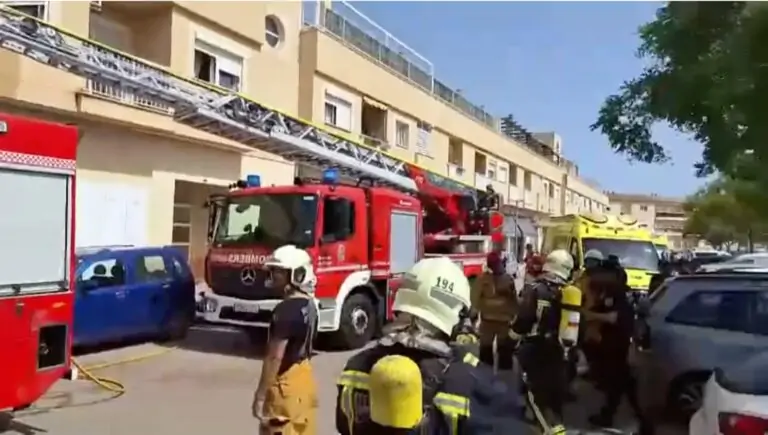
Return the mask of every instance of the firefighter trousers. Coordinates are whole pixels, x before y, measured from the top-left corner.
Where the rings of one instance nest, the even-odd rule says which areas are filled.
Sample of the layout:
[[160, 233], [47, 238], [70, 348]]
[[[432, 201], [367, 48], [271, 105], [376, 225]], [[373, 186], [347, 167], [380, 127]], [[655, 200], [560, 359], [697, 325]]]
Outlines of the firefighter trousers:
[[[509, 335], [510, 325], [508, 321], [488, 320], [481, 320], [479, 327], [479, 335], [480, 349], [479, 358], [482, 362], [491, 366], [495, 366], [494, 362], [497, 362], [497, 366], [499, 370], [513, 370], [513, 365], [514, 343]], [[496, 353], [494, 356], [494, 339], [496, 343]]]
[[305, 360], [299, 363], [295, 364], [279, 376], [275, 384], [271, 386], [267, 392], [264, 405], [264, 414], [265, 418], [260, 431], [260, 435], [317, 435], [317, 413], [318, 407], [317, 388], [309, 360]]

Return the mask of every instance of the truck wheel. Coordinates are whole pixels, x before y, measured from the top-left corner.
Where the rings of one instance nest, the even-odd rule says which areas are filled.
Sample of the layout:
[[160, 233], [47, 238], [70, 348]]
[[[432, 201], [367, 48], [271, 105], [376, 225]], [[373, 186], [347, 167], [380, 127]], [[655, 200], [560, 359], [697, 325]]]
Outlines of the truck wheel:
[[378, 323], [376, 310], [374, 305], [368, 296], [358, 293], [348, 297], [344, 303], [342, 309], [339, 329], [336, 342], [345, 349], [353, 349], [361, 347], [367, 344], [374, 337]]

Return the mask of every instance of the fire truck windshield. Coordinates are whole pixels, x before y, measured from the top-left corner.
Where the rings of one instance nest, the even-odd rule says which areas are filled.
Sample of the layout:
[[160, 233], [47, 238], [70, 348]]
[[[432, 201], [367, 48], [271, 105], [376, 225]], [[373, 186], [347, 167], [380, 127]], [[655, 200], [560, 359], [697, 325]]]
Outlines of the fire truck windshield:
[[297, 194], [260, 194], [245, 196], [233, 196], [222, 206], [214, 239], [214, 244], [224, 247], [233, 247], [247, 245], [256, 245], [274, 248], [287, 244], [291, 244], [304, 248], [314, 245], [317, 216], [318, 199], [317, 195]]
[[27, 198], [7, 207], [0, 214], [0, 231], [3, 241], [0, 245], [0, 295], [16, 293], [20, 294], [62, 291], [67, 290], [70, 270], [70, 247], [71, 243], [70, 208], [71, 179], [67, 175], [51, 173], [0, 168], [0, 198]]

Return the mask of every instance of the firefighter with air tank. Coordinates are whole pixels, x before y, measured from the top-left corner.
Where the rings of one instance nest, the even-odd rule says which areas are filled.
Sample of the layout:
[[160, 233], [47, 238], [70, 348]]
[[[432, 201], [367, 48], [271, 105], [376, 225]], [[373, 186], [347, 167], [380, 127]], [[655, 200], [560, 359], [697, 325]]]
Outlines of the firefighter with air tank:
[[567, 371], [570, 352], [578, 342], [578, 328], [580, 319], [581, 291], [570, 283], [574, 267], [573, 257], [566, 250], [555, 250], [546, 257], [542, 275], [526, 285], [522, 292], [517, 316], [511, 326], [510, 337], [520, 342], [517, 355], [526, 384], [528, 402], [545, 434], [564, 434], [563, 417], [563, 407], [567, 397], [568, 379]]

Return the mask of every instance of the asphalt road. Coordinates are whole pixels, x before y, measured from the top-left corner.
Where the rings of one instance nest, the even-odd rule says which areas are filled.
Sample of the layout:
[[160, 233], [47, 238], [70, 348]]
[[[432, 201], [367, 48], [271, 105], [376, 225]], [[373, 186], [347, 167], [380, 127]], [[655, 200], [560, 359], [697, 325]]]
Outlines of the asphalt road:
[[[194, 331], [187, 340], [168, 352], [149, 359], [101, 369], [97, 374], [122, 381], [128, 391], [118, 398], [85, 381], [62, 381], [42, 400], [31, 409], [19, 413], [6, 430], [0, 433], [29, 435], [40, 434], [65, 435], [111, 435], [162, 434], [207, 435], [217, 433], [257, 433], [257, 426], [250, 414], [250, 403], [261, 366], [257, 352], [239, 332], [218, 328], [201, 327]], [[318, 354], [313, 364], [320, 387], [319, 435], [335, 434], [333, 418], [336, 394], [334, 383], [350, 352], [326, 352]], [[106, 363], [164, 350], [160, 344], [141, 344], [87, 355], [79, 359], [85, 366]], [[570, 423], [583, 427], [585, 418], [599, 406], [600, 396], [584, 386], [579, 392], [579, 400], [568, 409]], [[660, 435], [682, 435], [681, 431], [663, 430]], [[632, 421], [623, 418], [619, 425], [630, 426]]]

